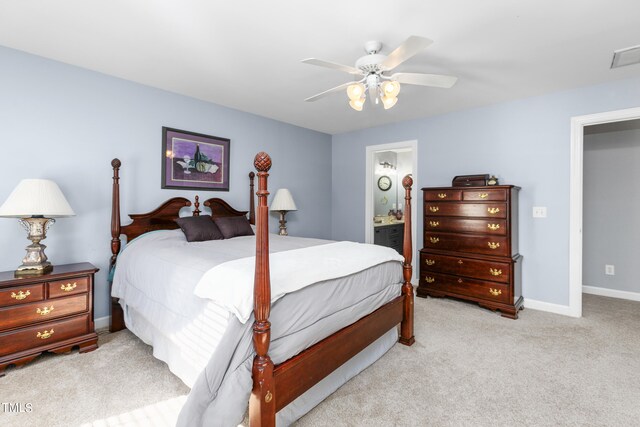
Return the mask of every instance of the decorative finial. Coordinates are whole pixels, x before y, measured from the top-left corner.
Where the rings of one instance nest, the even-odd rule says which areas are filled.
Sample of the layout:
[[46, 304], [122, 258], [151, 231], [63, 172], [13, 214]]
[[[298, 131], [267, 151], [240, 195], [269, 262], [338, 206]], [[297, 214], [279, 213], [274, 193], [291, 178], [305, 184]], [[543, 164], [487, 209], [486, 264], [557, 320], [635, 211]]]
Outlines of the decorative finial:
[[405, 189], [407, 189], [413, 186], [413, 180], [411, 174], [407, 175], [403, 178], [402, 184]]
[[249, 175], [250, 179], [253, 179], [255, 177], [255, 173], [252, 171], [248, 173], [250, 174]]
[[121, 162], [118, 158], [114, 158], [111, 163], [112, 167], [115, 168], [120, 168], [121, 164]]
[[267, 153], [263, 152], [259, 152], [254, 159], [254, 165], [258, 172], [268, 172], [272, 166], [272, 162], [270, 157]]

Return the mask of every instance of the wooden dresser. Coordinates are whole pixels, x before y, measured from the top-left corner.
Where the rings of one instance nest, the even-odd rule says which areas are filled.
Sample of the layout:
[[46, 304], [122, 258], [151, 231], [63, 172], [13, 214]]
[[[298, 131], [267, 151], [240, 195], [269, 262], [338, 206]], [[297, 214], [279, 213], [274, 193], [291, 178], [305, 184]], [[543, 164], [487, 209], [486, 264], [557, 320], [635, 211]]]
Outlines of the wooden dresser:
[[448, 296], [476, 302], [482, 306], [494, 310], [500, 310], [502, 316], [516, 319], [524, 301], [521, 295], [521, 257], [518, 253], [518, 195], [519, 187], [503, 185], [501, 186], [423, 188], [424, 230], [424, 244], [420, 254], [420, 275], [417, 295], [423, 297], [429, 296], [440, 297]]
[[45, 351], [60, 353], [68, 352], [75, 346], [79, 346], [80, 353], [97, 349], [97, 335], [94, 330], [93, 309], [93, 291], [94, 275], [99, 269], [88, 263], [56, 265], [52, 273], [41, 276], [15, 278], [13, 271], [0, 273], [0, 376], [4, 376], [4, 371], [7, 366], [13, 364], [17, 366], [29, 362]]
[[394, 248], [401, 256], [403, 253], [403, 245], [404, 223], [392, 223], [388, 224], [374, 224], [374, 244]]

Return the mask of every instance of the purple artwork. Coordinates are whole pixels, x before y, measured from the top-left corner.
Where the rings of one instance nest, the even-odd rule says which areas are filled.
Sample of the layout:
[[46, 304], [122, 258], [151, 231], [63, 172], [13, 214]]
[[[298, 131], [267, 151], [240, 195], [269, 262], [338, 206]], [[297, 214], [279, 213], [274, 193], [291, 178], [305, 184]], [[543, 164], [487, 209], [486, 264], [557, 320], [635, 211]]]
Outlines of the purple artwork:
[[206, 189], [224, 191], [229, 191], [229, 152], [230, 140], [222, 138], [163, 127], [163, 153], [162, 176], [162, 188]]

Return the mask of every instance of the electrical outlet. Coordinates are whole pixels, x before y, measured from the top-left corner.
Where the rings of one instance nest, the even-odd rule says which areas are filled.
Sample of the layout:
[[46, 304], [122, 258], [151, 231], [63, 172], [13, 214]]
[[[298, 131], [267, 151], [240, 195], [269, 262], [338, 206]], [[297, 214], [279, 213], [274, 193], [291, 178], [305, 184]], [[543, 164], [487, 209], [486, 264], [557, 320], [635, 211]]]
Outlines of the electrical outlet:
[[608, 275], [615, 275], [615, 269], [614, 265], [605, 265], [605, 274]]
[[536, 218], [546, 218], [547, 216], [547, 208], [545, 207], [533, 207], [533, 217]]

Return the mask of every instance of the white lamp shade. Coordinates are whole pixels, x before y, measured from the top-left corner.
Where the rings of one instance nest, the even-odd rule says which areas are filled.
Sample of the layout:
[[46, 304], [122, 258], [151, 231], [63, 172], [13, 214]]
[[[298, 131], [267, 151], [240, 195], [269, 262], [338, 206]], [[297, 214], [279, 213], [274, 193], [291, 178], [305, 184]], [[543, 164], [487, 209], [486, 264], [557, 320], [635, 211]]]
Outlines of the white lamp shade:
[[10, 217], [25, 218], [35, 216], [42, 216], [48, 218], [75, 216], [75, 214], [57, 184], [51, 180], [39, 179], [24, 179], [18, 185], [0, 208], [0, 217]]
[[291, 194], [288, 189], [279, 189], [276, 193], [275, 197], [272, 201], [270, 209], [274, 211], [296, 211], [297, 208]]

